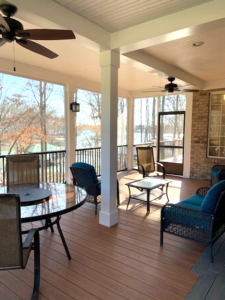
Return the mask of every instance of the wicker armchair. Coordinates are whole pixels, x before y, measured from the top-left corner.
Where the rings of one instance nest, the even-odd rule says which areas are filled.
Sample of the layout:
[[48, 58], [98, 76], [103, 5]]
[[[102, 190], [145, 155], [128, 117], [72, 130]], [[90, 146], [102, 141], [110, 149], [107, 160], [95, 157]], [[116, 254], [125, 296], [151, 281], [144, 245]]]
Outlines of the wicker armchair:
[[211, 169], [211, 184], [212, 186], [218, 182], [222, 180], [225, 180], [225, 165], [214, 165]]
[[161, 247], [163, 244], [163, 232], [172, 234], [210, 246], [211, 252], [211, 262], [213, 262], [213, 256], [212, 247], [214, 243], [225, 231], [225, 182], [221, 182], [210, 189], [208, 187], [204, 187], [197, 190], [196, 194], [176, 204], [167, 204], [161, 208], [161, 220], [160, 243]]
[[[143, 179], [145, 177], [151, 176], [149, 177], [155, 177], [162, 176], [164, 180], [165, 178], [165, 169], [163, 165], [163, 164], [154, 161], [154, 156], [153, 147], [149, 146], [139, 146], [141, 147], [136, 147], [137, 155], [137, 161], [138, 169], [139, 173], [143, 175]], [[160, 172], [155, 169], [155, 165], [158, 165], [162, 172]]]
[[[96, 171], [95, 171], [94, 167], [88, 164], [84, 163], [81, 163], [77, 162], [79, 163], [74, 163], [70, 168], [73, 178], [73, 184], [85, 189], [86, 190], [88, 195], [87, 200], [87, 201], [95, 204], [95, 214], [97, 214], [97, 206], [101, 201], [101, 181], [97, 179]], [[120, 205], [119, 194], [119, 188], [118, 179], [117, 182], [117, 203], [118, 207]]]
[[38, 230], [33, 229], [29, 231], [24, 243], [22, 243], [21, 225], [20, 212], [20, 199], [18, 195], [12, 194], [0, 194], [0, 243], [1, 247], [0, 264], [0, 270], [2, 271], [12, 269], [25, 269], [31, 250], [34, 250], [34, 280], [33, 293], [31, 299], [34, 300], [38, 299], [38, 295], [40, 282], [40, 253], [39, 238], [39, 234]]
[[17, 190], [29, 188], [39, 188], [39, 155], [37, 154], [33, 154], [31, 155], [11, 155], [6, 157], [7, 169], [7, 191], [8, 193]]

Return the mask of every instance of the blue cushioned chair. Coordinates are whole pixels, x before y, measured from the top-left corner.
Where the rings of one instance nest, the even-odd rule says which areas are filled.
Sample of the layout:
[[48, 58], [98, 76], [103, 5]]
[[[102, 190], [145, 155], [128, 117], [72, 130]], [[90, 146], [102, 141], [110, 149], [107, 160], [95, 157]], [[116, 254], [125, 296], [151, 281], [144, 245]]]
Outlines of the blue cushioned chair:
[[211, 169], [211, 184], [212, 186], [218, 182], [222, 180], [225, 180], [225, 165], [214, 165]]
[[[101, 193], [101, 181], [97, 179], [96, 171], [95, 170], [93, 166], [89, 164], [80, 162], [76, 162], [78, 163], [73, 163], [70, 168], [73, 178], [73, 184], [85, 189], [87, 192], [88, 196], [87, 201], [95, 204], [95, 214], [97, 214], [97, 206], [101, 201], [100, 197]], [[118, 179], [117, 182], [117, 203], [118, 207], [120, 205], [119, 194], [119, 188]]]
[[163, 243], [163, 232], [169, 233], [210, 246], [211, 250], [211, 262], [213, 262], [212, 244], [225, 232], [225, 180], [217, 183], [212, 188], [205, 187], [199, 188], [196, 193], [196, 194], [176, 204], [167, 204], [162, 207], [161, 214], [161, 221], [160, 244], [162, 247]]

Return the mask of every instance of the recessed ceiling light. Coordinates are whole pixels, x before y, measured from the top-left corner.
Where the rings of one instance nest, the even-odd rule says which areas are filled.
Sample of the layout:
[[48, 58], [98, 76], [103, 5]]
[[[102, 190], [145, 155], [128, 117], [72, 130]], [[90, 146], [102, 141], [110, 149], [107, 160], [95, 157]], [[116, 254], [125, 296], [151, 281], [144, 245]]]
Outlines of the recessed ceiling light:
[[193, 43], [193, 46], [197, 47], [200, 46], [201, 46], [205, 43], [203, 42], [197, 42]]

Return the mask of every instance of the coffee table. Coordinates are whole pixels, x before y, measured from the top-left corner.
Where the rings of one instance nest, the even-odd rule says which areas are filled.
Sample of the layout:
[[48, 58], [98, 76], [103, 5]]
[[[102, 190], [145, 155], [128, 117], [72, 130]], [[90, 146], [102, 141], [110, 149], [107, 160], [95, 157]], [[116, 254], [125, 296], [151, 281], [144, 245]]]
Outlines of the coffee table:
[[[151, 212], [150, 211], [150, 202], [155, 201], [153, 200], [161, 199], [163, 195], [166, 195], [167, 199], [167, 203], [169, 202], [168, 193], [168, 189], [169, 183], [173, 182], [171, 180], [167, 180], [152, 178], [147, 177], [142, 179], [131, 182], [126, 184], [128, 186], [129, 192], [129, 198], [128, 202], [127, 207], [128, 208], [130, 201], [130, 199], [133, 199], [141, 201], [146, 201], [147, 203], [147, 213]], [[136, 188], [142, 192], [140, 194], [134, 195], [131, 194], [131, 187]], [[159, 196], [151, 195], [151, 191], [158, 188], [161, 190]], [[166, 185], [166, 191], [163, 190]]]

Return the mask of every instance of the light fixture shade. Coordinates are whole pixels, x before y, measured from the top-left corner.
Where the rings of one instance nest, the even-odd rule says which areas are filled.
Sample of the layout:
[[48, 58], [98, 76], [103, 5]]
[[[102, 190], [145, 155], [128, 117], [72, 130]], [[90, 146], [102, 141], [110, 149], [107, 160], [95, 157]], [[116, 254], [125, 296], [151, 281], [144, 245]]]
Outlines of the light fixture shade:
[[71, 104], [70, 102], [70, 108], [72, 112], [80, 112], [80, 104], [76, 102], [72, 102]]

